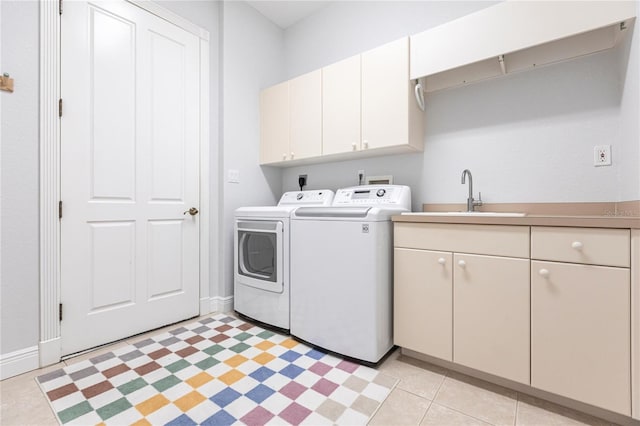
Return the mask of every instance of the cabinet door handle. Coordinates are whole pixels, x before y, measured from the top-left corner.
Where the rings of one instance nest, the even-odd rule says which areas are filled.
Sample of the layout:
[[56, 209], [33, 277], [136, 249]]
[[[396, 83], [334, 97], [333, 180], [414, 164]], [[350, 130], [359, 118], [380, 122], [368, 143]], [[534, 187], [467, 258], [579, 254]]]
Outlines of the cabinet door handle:
[[445, 265], [446, 263], [446, 262], [445, 258], [441, 257], [440, 257], [437, 262], [441, 265]]
[[571, 246], [573, 249], [580, 250], [583, 248], [583, 243], [582, 243], [579, 241], [575, 241], [573, 242], [572, 242]]
[[539, 275], [545, 278], [547, 278], [550, 274], [549, 270], [543, 268], [539, 270]]
[[459, 260], [458, 263], [459, 267], [464, 268], [466, 267], [466, 262], [463, 260]]

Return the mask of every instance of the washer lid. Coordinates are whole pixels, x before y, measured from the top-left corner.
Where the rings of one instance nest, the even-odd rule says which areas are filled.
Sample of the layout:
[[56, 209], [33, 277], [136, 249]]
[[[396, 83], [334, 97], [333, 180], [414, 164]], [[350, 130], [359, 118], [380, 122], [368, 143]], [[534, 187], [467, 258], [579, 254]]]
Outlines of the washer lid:
[[295, 215], [297, 217], [321, 217], [344, 218], [366, 218], [372, 207], [302, 207], [296, 210]]
[[384, 208], [368, 206], [358, 207], [359, 206], [345, 207], [340, 207], [332, 206], [330, 207], [301, 207], [294, 211], [291, 218], [293, 220], [308, 220], [331, 221], [365, 221], [369, 222], [380, 221], [388, 221], [394, 215], [400, 214], [408, 210], [396, 207], [394, 208], [388, 207]]

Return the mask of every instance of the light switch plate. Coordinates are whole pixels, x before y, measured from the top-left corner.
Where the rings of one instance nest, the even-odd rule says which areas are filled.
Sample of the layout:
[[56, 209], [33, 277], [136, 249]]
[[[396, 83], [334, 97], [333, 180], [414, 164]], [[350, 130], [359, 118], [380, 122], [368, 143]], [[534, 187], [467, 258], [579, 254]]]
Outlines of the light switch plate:
[[228, 175], [227, 179], [228, 183], [240, 183], [240, 181], [239, 170], [231, 169], [228, 170]]

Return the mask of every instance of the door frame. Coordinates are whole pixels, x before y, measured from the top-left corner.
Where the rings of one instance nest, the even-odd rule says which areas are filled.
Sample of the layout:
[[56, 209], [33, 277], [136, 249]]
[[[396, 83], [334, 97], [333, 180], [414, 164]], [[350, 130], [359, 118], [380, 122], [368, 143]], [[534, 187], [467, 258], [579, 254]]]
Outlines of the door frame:
[[[40, 208], [40, 325], [39, 362], [41, 367], [59, 362], [61, 358], [61, 331], [59, 313], [61, 288], [60, 271], [60, 234], [59, 203], [61, 199], [60, 176], [60, 146], [61, 140], [59, 114], [60, 82], [61, 26], [60, 7], [65, 8], [61, 0], [42, 0], [40, 4], [40, 125]], [[210, 273], [209, 263], [210, 195], [210, 177], [209, 74], [210, 66], [209, 49], [210, 37], [209, 32], [155, 3], [142, 0], [123, 0], [149, 12], [197, 36], [200, 42], [200, 121], [199, 138], [200, 184], [199, 204], [200, 210], [199, 247], [199, 279], [200, 315], [211, 313], [209, 281]]]

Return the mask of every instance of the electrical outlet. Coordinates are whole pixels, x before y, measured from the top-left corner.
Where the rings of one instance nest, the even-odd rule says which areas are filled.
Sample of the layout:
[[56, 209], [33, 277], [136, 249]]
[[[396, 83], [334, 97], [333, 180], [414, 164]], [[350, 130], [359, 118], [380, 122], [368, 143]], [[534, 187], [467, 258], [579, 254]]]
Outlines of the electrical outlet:
[[231, 169], [228, 170], [228, 175], [227, 179], [228, 183], [240, 183], [240, 181], [239, 170]]
[[307, 185], [307, 175], [305, 174], [301, 174], [298, 178], [298, 183], [301, 189], [301, 191], [303, 187]]
[[612, 164], [611, 157], [611, 145], [602, 145], [594, 147], [594, 166], [598, 167], [599, 166], [609, 166]]

